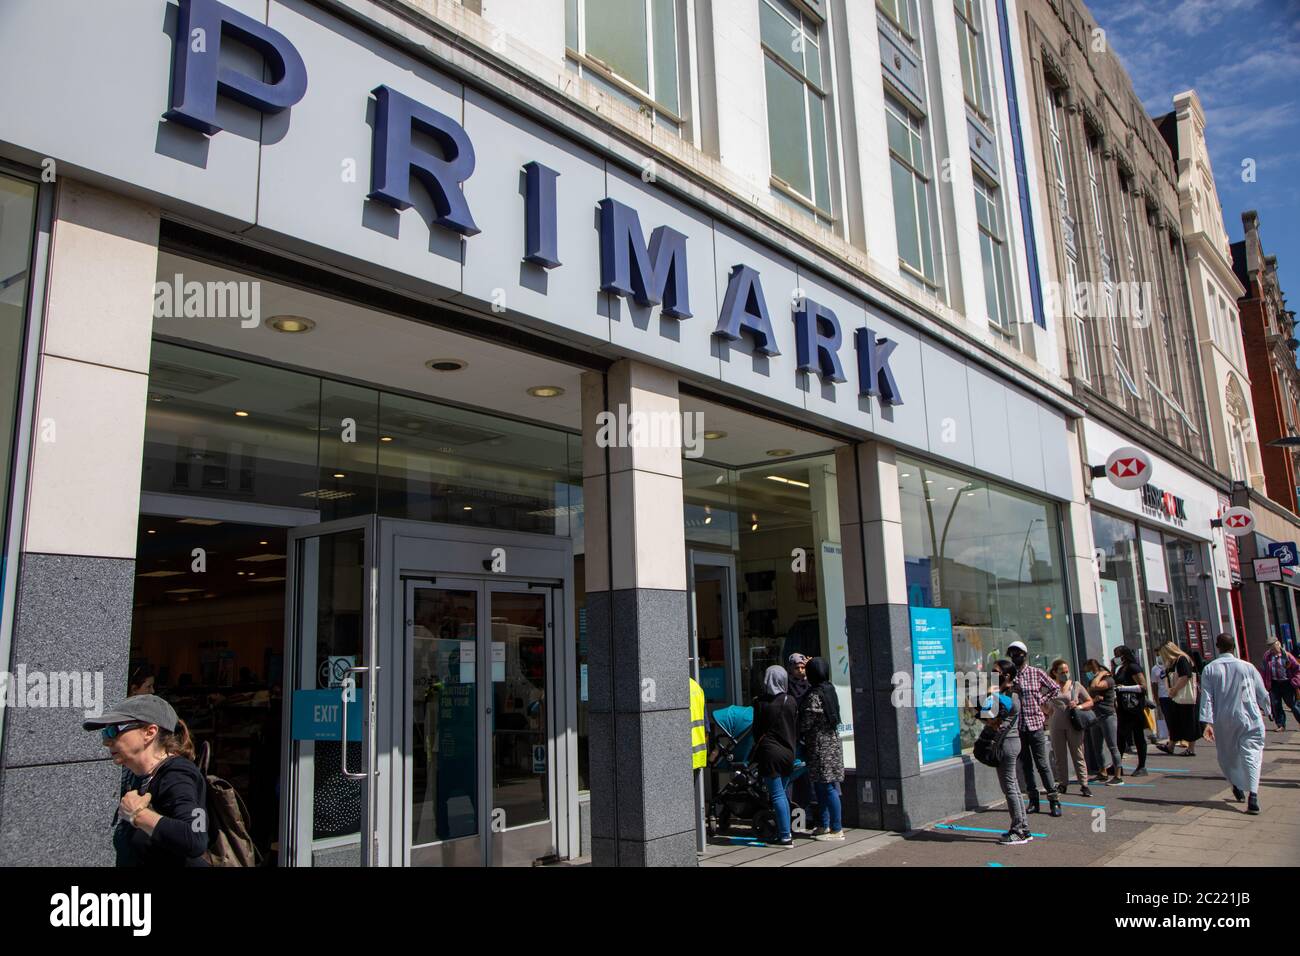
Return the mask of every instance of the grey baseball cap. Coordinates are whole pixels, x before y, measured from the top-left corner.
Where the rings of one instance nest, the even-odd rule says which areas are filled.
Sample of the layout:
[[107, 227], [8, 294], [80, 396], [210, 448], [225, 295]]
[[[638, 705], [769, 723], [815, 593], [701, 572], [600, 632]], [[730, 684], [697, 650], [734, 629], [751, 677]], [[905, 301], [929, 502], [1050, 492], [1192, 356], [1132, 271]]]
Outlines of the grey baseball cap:
[[158, 725], [161, 729], [171, 732], [175, 732], [179, 719], [177, 713], [167, 701], [155, 695], [138, 695], [124, 699], [99, 716], [83, 722], [83, 730], [96, 730], [110, 725], [135, 722]]

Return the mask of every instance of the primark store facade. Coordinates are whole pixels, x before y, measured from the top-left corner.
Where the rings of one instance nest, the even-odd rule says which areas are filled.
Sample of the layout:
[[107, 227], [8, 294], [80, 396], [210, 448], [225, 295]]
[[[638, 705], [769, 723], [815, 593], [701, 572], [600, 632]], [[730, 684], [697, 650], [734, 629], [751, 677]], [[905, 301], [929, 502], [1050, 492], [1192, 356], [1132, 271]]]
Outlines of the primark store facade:
[[[248, 804], [255, 840], [278, 865], [513, 865], [590, 855], [597, 864], [695, 864], [699, 797], [691, 769], [688, 675], [704, 686], [709, 708], [748, 703], [766, 668], [795, 652], [827, 657], [843, 700], [847, 823], [901, 830], [995, 797], [996, 781], [970, 758], [973, 718], [953, 702], [896, 693], [952, 671], [986, 670], [1011, 640], [1024, 640], [1038, 664], [1075, 656], [1095, 627], [1084, 504], [1075, 407], [1056, 386], [763, 211], [710, 181], [681, 145], [660, 152], [573, 96], [394, 3], [303, 0], [9, 0], [0, 18], [0, 310], [3, 338], [4, 579], [0, 656], [11, 675], [0, 750], [0, 863], [108, 864], [119, 774], [70, 701], [47, 700], [33, 688], [62, 674], [102, 675], [105, 698], [149, 690], [170, 700]], [[1015, 285], [1024, 304], [1032, 267], [1016, 239]]]

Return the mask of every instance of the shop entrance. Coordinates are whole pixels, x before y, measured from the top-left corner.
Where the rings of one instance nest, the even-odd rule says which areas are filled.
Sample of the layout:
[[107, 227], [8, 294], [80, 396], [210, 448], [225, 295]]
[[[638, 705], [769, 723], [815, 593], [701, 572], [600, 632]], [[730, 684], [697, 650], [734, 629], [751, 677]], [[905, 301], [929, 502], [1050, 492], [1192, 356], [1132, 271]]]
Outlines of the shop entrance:
[[284, 860], [295, 865], [523, 865], [569, 855], [576, 849], [576, 808], [569, 791], [577, 753], [568, 713], [574, 706], [566, 622], [572, 615], [572, 545], [568, 539], [367, 516], [303, 528], [290, 533], [286, 659], [293, 686], [286, 710], [292, 729], [285, 742], [281, 832], [288, 836]]

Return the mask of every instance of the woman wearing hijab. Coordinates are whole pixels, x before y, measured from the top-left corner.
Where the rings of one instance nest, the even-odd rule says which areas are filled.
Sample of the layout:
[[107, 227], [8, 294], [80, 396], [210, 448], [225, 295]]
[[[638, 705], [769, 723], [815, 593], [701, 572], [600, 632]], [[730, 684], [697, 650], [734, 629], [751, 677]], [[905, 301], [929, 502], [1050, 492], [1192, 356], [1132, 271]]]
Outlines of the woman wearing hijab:
[[809, 692], [810, 684], [806, 669], [809, 658], [799, 653], [792, 653], [789, 657], [787, 662], [788, 684], [788, 691], [795, 699], [797, 703], [801, 703], [804, 697]]
[[840, 787], [844, 778], [843, 749], [838, 730], [840, 715], [837, 693], [830, 681], [830, 668], [827, 660], [817, 657], [805, 664], [810, 687], [799, 706], [799, 731], [808, 768], [808, 776], [815, 786], [817, 802], [820, 812], [820, 826], [814, 831], [813, 838], [822, 841], [841, 841], [845, 838], [842, 832]]
[[778, 664], [767, 668], [764, 677], [764, 690], [755, 698], [753, 727], [754, 749], [751, 757], [765, 782], [777, 821], [778, 839], [770, 845], [780, 848], [793, 847], [790, 807], [787, 792], [794, 766], [798, 705], [788, 691], [788, 677], [786, 669]]

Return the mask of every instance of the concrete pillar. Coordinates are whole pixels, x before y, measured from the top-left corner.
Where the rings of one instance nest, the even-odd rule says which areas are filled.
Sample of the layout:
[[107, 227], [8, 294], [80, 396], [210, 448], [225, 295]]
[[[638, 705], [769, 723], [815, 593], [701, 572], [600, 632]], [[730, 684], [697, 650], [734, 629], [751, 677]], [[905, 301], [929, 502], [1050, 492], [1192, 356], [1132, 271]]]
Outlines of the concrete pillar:
[[[35, 427], [16, 605], [11, 672], [24, 667], [27, 674], [88, 674], [101, 677], [105, 707], [125, 693], [129, 655], [140, 482], [159, 227], [158, 210], [70, 181], [59, 185], [52, 236], [50, 280], [44, 312]], [[108, 826], [116, 803], [120, 771], [109, 761], [98, 735], [82, 731], [83, 707], [11, 707], [6, 714], [0, 806], [0, 864], [112, 865], [114, 859]]]
[[587, 612], [589, 643], [589, 726], [592, 858], [596, 865], [643, 866], [696, 864], [695, 810], [690, 747], [687, 585], [680, 440], [642, 441], [625, 444], [618, 428], [610, 432], [602, 412], [634, 424], [639, 414], [661, 426], [681, 419], [676, 378], [671, 373], [626, 359], [614, 365], [605, 377], [593, 372], [583, 376], [582, 393]]
[[[1065, 507], [1063, 536], [1066, 554], [1066, 565], [1069, 576], [1069, 600], [1073, 610], [1076, 658], [1073, 664], [1075, 673], [1080, 672], [1080, 666], [1086, 658], [1108, 659], [1110, 649], [1105, 648], [1099, 611], [1100, 599], [1090, 507], [1086, 484], [1090, 464], [1082, 437], [1082, 419], [1067, 419], [1067, 428], [1071, 433], [1067, 446], [1070, 452], [1071, 486], [1071, 500]], [[1137, 560], [1141, 561], [1139, 545]]]

